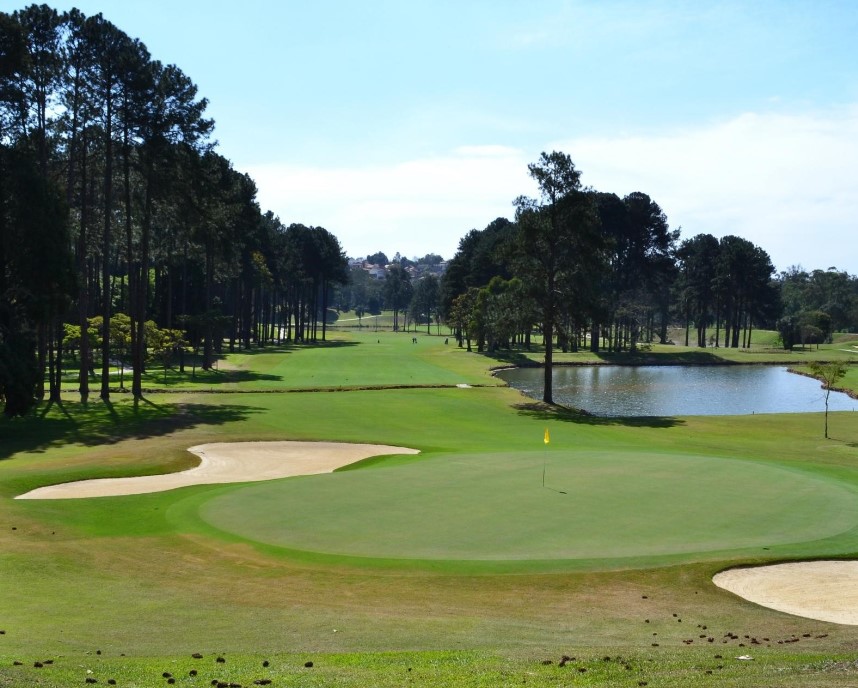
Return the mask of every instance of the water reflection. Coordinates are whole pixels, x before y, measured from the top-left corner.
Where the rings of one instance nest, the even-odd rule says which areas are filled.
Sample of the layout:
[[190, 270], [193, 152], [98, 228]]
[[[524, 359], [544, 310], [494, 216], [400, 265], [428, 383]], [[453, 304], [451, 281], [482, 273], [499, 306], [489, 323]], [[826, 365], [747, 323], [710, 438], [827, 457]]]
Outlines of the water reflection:
[[[756, 413], [791, 413], [824, 411], [824, 393], [818, 381], [789, 372], [785, 367], [744, 366], [567, 366], [555, 367], [553, 377], [554, 400], [563, 405], [583, 409], [600, 416], [741, 415]], [[543, 392], [543, 373], [541, 369], [528, 368], [503, 371], [497, 374], [512, 386], [537, 399], [541, 399]], [[856, 410], [858, 401], [843, 393], [832, 392], [829, 398], [829, 410]]]

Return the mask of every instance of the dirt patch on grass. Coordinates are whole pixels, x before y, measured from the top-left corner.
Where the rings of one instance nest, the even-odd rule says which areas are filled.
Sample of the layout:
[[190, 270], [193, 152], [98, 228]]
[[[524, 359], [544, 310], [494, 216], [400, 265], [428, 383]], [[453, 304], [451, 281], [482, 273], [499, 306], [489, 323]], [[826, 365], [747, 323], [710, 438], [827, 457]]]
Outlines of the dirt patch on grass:
[[733, 569], [716, 574], [713, 579], [715, 585], [762, 606], [802, 617], [846, 625], [858, 625], [858, 561], [815, 561], [783, 564], [750, 568]]
[[211, 443], [192, 447], [188, 450], [201, 458], [199, 466], [183, 472], [150, 476], [85, 480], [42, 487], [21, 495], [16, 499], [68, 499], [139, 494], [164, 491], [194, 485], [262, 481], [295, 476], [328, 473], [346, 465], [375, 456], [397, 454], [418, 454], [419, 450], [383, 445], [337, 443], [331, 442], [270, 442]]

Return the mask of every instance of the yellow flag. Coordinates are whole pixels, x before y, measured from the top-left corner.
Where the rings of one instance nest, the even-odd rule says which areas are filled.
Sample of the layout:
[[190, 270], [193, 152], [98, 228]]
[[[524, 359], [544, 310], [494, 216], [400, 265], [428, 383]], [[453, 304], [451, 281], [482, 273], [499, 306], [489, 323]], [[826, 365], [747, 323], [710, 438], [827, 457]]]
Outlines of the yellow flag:
[[550, 441], [550, 437], [548, 428], [545, 429], [544, 438], [544, 443], [547, 445]]

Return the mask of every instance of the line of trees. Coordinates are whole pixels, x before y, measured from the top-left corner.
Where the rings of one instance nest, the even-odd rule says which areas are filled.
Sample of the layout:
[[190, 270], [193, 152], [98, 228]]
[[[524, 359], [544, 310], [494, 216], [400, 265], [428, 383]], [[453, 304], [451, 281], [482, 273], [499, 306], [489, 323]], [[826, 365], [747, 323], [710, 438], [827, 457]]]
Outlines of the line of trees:
[[[464, 236], [442, 279], [429, 274], [412, 281], [407, 260], [390, 266], [384, 282], [373, 282], [363, 270], [349, 272], [339, 241], [325, 228], [283, 223], [257, 204], [255, 183], [215, 150], [212, 120], [205, 117], [207, 102], [180, 68], [154, 60], [143, 43], [125, 34], [99, 14], [88, 18], [76, 9], [62, 15], [44, 4], [0, 16], [0, 394], [6, 415], [24, 414], [40, 398], [59, 402], [65, 355], [74, 348], [79, 395], [86, 403], [93, 385], [104, 400], [111, 396], [111, 365], [118, 359], [130, 364], [132, 396], [141, 398], [144, 368], [153, 355], [164, 363], [189, 347], [200, 353], [201, 367], [209, 368], [224, 345], [232, 350], [279, 341], [324, 341], [329, 305], [352, 307], [358, 315], [386, 308], [394, 312], [394, 330], [446, 321], [461, 344], [483, 350], [530, 344], [531, 333], [540, 330], [546, 351], [546, 401], [551, 401], [550, 369], [554, 350], [633, 351], [643, 342], [666, 341], [669, 324], [684, 324], [686, 345], [693, 334], [698, 346], [749, 347], [754, 326], [778, 327], [785, 347], [823, 341], [837, 330], [858, 328], [858, 279], [843, 272], [793, 268], [777, 277], [766, 251], [739, 237], [700, 235], [682, 242], [657, 203], [641, 191], [622, 197], [581, 187], [580, 173], [566, 153], [545, 153], [528, 169], [539, 188], [539, 198], [517, 198], [515, 222], [501, 218]], [[380, 252], [372, 262], [387, 263]]]
[[67, 323], [87, 334], [96, 315], [101, 329], [96, 337], [78, 336], [80, 399], [88, 400], [92, 374], [98, 362], [100, 398], [110, 398], [110, 366], [117, 353], [110, 322], [120, 313], [127, 318], [127, 354], [132, 370], [131, 391], [136, 399], [142, 395], [141, 375], [153, 348], [151, 321], [164, 331], [179, 329], [193, 346], [202, 350], [202, 368], [208, 368], [226, 339], [231, 349], [284, 338], [306, 341], [325, 337], [325, 314], [332, 285], [347, 281], [347, 264], [338, 240], [323, 227], [283, 226], [278, 218], [259, 209], [254, 181], [217, 152], [211, 138], [214, 122], [204, 116], [207, 102], [180, 68], [154, 60], [142, 42], [130, 37], [99, 14], [89, 18], [76, 9], [61, 14], [46, 5], [33, 5], [10, 14], [0, 13], [0, 375], [0, 391], [6, 415], [22, 414], [38, 399], [59, 400]]
[[669, 325], [684, 325], [686, 346], [693, 331], [696, 346], [749, 347], [754, 327], [779, 328], [784, 346], [790, 349], [796, 341], [821, 341], [837, 329], [858, 328], [858, 279], [836, 270], [807, 272], [795, 267], [777, 277], [767, 252], [740, 236], [715, 237], [704, 233], [680, 242], [680, 230], [670, 230], [665, 213], [648, 195], [637, 191], [624, 197], [580, 187], [580, 173], [567, 154], [553, 152], [544, 154], [528, 168], [540, 191], [539, 199], [517, 198], [515, 222], [498, 218], [481, 231], [473, 230], [464, 236], [440, 284], [441, 310], [461, 345], [489, 351], [519, 345], [529, 347], [531, 331], [540, 330], [545, 349], [545, 402], [552, 403], [551, 371], [554, 347], [567, 351], [587, 346], [593, 351], [635, 351], [642, 342], [667, 342]]
[[783, 314], [776, 325], [785, 348], [791, 349], [796, 345], [817, 344], [831, 340], [833, 332], [858, 331], [858, 278], [832, 267], [826, 270], [817, 269], [809, 272], [796, 265], [780, 274], [778, 282], [783, 306]]

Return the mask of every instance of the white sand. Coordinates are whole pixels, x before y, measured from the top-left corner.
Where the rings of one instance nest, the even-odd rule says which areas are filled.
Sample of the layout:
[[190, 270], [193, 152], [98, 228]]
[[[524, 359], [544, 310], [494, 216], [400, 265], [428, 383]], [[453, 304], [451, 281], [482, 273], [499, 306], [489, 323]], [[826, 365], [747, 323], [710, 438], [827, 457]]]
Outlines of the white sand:
[[765, 607], [795, 615], [812, 619], [847, 625], [858, 625], [858, 561], [814, 561], [729, 570], [715, 575], [713, 581], [716, 585], [745, 599]]
[[192, 485], [261, 481], [294, 476], [329, 473], [338, 468], [374, 456], [394, 454], [418, 454], [418, 450], [394, 446], [324, 442], [301, 442], [283, 441], [276, 442], [211, 443], [192, 447], [188, 450], [201, 458], [201, 465], [183, 472], [150, 476], [86, 480], [42, 487], [21, 495], [16, 499], [67, 499], [138, 494], [164, 491]]

